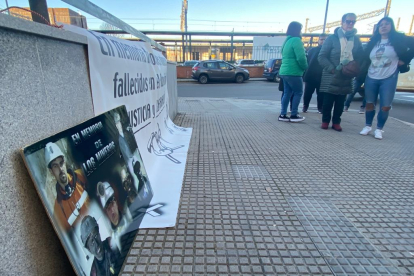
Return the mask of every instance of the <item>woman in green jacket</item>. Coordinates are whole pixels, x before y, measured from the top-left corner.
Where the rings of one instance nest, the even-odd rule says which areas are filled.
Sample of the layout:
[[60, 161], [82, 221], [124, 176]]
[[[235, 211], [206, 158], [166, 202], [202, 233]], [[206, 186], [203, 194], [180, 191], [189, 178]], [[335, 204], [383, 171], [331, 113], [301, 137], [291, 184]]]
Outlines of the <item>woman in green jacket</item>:
[[[287, 32], [287, 37], [282, 47], [282, 64], [279, 73], [280, 77], [283, 79], [284, 87], [284, 91], [281, 103], [281, 113], [278, 119], [280, 121], [300, 122], [306, 119], [298, 114], [298, 108], [303, 92], [303, 81], [302, 77], [304, 72], [308, 66], [304, 46], [301, 39], [301, 33], [302, 25], [298, 22], [291, 22], [288, 27]], [[287, 117], [287, 107], [293, 94], [291, 116]]]

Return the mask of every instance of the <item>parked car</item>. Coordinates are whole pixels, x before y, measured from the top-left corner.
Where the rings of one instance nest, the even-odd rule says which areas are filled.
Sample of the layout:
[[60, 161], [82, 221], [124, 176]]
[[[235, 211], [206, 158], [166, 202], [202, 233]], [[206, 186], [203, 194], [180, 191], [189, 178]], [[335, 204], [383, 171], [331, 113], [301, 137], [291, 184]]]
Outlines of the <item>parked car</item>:
[[196, 60], [187, 60], [189, 61], [185, 61], [182, 66], [190, 66], [192, 67], [200, 61]]
[[224, 61], [218, 60], [207, 60], [198, 62], [192, 69], [192, 78], [198, 80], [201, 84], [205, 84], [212, 80], [221, 80], [234, 81], [238, 83], [241, 83], [250, 78], [249, 71], [243, 68], [237, 67], [230, 64]]
[[256, 64], [255, 60], [249, 59], [241, 59], [243, 60], [239, 60], [234, 64], [237, 66], [256, 66]]
[[263, 77], [270, 81], [279, 82], [280, 80], [279, 72], [281, 65], [282, 59], [280, 59], [272, 58], [267, 61], [264, 66], [264, 70]]
[[262, 66], [264, 63], [264, 61], [262, 60], [243, 59], [242, 60], [238, 60], [235, 64], [237, 66], [247, 67], [250, 66]]

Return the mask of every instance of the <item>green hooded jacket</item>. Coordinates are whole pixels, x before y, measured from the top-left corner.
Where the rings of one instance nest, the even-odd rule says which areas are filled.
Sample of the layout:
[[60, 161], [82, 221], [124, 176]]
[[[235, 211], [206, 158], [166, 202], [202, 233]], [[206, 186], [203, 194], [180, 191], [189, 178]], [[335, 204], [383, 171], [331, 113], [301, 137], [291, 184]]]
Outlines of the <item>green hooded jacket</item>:
[[304, 71], [307, 69], [308, 65], [304, 47], [300, 37], [296, 37], [288, 36], [284, 43], [282, 47], [282, 64], [278, 75], [295, 76], [303, 76]]

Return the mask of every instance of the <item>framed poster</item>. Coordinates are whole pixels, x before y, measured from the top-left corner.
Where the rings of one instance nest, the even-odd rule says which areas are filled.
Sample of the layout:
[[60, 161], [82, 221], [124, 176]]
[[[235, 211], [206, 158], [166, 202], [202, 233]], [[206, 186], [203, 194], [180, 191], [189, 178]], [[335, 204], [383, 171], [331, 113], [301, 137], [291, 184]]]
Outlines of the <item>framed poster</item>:
[[137, 230], [146, 212], [156, 215], [156, 207], [149, 205], [154, 194], [134, 136], [130, 127], [125, 105], [111, 110], [92, 119], [33, 144], [22, 149], [22, 155], [43, 204], [77, 275], [118, 275], [135, 237]]

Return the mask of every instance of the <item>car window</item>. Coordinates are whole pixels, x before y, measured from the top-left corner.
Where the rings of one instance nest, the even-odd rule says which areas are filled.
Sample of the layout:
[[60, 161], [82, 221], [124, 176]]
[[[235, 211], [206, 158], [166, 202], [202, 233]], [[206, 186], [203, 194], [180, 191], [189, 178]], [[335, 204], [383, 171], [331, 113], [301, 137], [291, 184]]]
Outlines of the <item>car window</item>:
[[275, 61], [276, 66], [277, 65], [281, 65], [282, 60], [280, 59], [279, 59]]
[[266, 66], [268, 68], [270, 68], [272, 66], [273, 60], [274, 59], [271, 59], [267, 61]]
[[230, 65], [226, 63], [223, 62], [219, 62], [219, 65], [220, 69], [230, 69]]
[[217, 68], [216, 64], [217, 66], [216, 62], [208, 62], [204, 64], [204, 67], [207, 68], [211, 69], [215, 69]]

